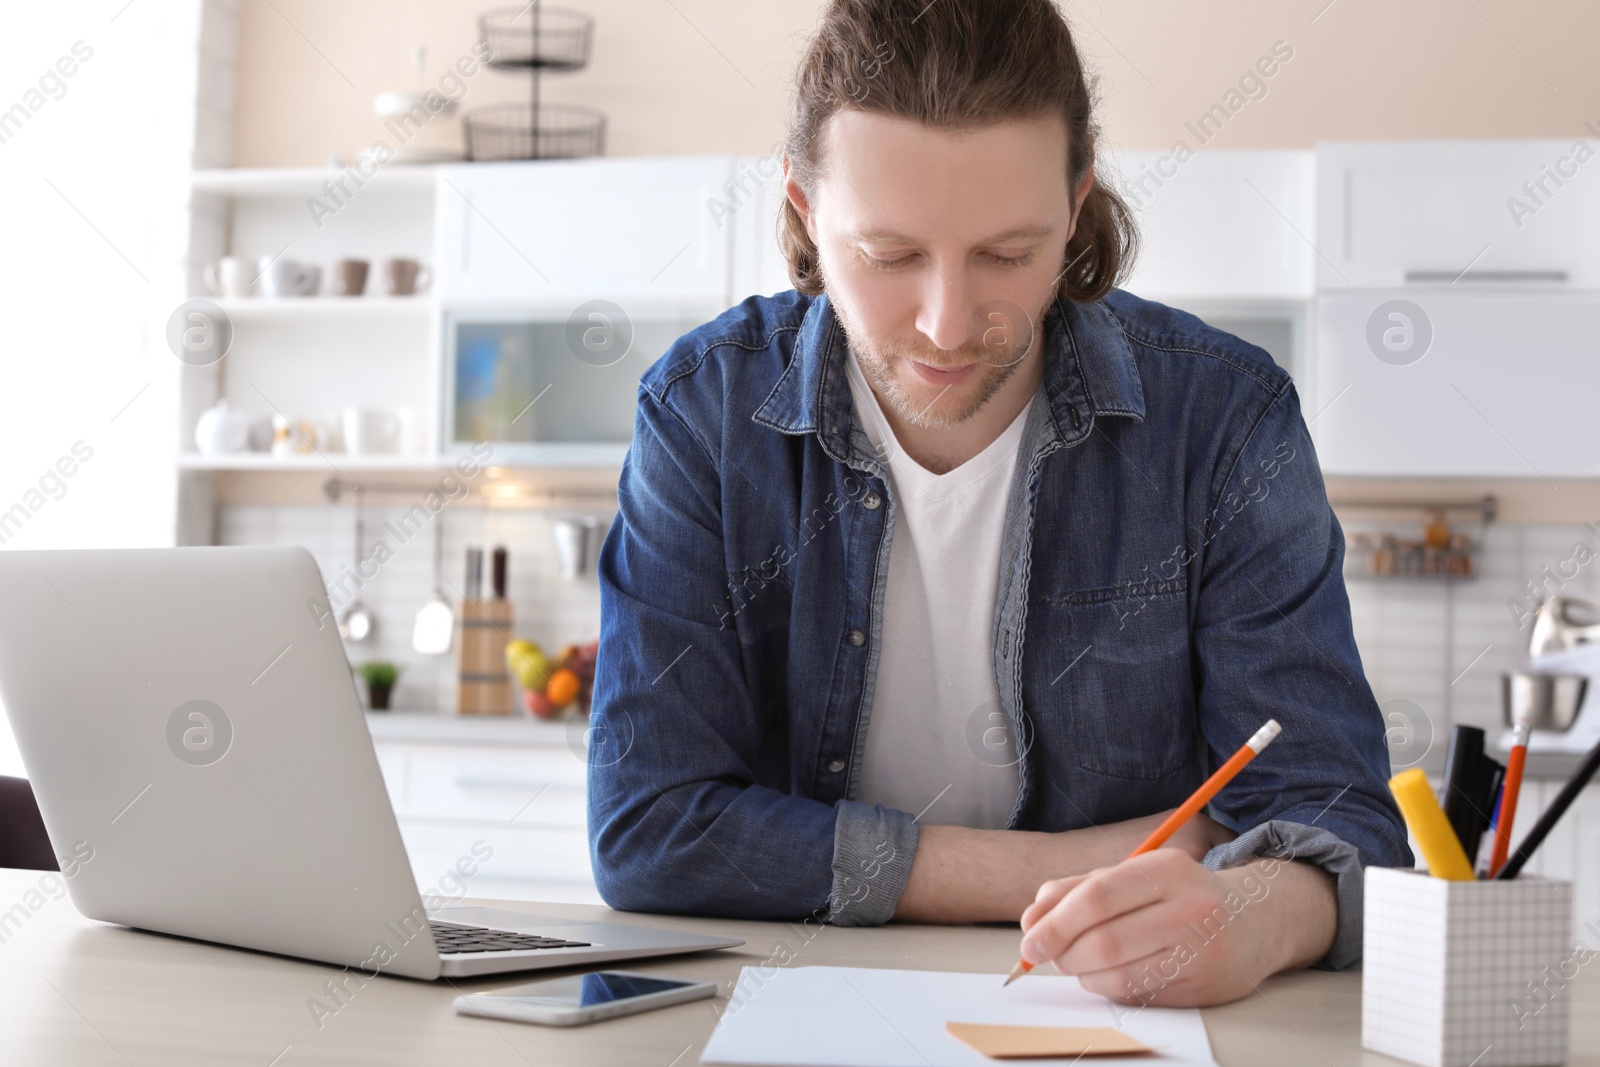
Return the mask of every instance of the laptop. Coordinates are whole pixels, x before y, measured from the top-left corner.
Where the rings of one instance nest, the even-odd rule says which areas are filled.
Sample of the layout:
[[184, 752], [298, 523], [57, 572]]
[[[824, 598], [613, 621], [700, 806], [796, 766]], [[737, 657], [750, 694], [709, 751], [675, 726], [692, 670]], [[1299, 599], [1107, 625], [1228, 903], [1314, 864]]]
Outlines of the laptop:
[[743, 941], [467, 905], [424, 910], [319, 571], [310, 553], [299, 547], [209, 547], [205, 548], [0, 552], [0, 692], [74, 904], [88, 918], [145, 930], [424, 980], [561, 967], [736, 947]]

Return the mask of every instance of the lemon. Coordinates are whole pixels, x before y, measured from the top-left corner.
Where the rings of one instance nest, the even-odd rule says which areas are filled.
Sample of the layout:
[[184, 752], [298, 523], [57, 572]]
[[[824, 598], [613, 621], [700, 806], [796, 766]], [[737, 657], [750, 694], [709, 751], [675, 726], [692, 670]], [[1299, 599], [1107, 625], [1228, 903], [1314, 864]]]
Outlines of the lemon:
[[537, 644], [527, 640], [516, 640], [507, 644], [505, 654], [507, 667], [526, 690], [544, 690], [555, 667]]

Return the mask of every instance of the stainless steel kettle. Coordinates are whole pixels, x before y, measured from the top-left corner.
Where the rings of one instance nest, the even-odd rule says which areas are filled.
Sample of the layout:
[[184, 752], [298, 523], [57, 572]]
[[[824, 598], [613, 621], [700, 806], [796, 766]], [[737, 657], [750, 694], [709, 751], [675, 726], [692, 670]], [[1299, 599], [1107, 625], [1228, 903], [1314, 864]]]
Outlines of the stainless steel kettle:
[[[1502, 674], [1502, 699], [1505, 724], [1512, 727], [1520, 719], [1526, 719], [1535, 730], [1563, 733], [1570, 730], [1583, 706], [1591, 679], [1590, 668], [1600, 666], [1600, 605], [1573, 597], [1554, 596], [1545, 600], [1537, 610], [1529, 640], [1529, 653], [1535, 669]], [[1593, 645], [1595, 649], [1582, 655], [1597, 662], [1573, 663], [1570, 657], [1562, 657], [1561, 669], [1552, 669], [1545, 657]]]
[[1572, 649], [1592, 643], [1600, 643], [1600, 605], [1573, 597], [1556, 596], [1545, 600], [1537, 610], [1529, 641], [1529, 654], [1536, 660], [1543, 655]]

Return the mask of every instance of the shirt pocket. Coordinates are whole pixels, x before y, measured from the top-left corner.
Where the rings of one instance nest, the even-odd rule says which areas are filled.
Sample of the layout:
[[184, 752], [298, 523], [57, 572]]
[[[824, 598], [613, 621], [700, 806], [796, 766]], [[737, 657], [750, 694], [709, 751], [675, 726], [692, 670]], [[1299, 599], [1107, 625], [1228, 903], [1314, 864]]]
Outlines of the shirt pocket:
[[1030, 622], [1030, 636], [1041, 635], [1037, 653], [1043, 657], [1028, 673], [1039, 687], [1040, 701], [1032, 703], [1044, 728], [1067, 740], [1073, 759], [1082, 770], [1111, 778], [1142, 781], [1162, 778], [1195, 761], [1197, 749], [1187, 599], [1182, 579], [1082, 591], [1044, 598], [1047, 617], [1042, 635]]

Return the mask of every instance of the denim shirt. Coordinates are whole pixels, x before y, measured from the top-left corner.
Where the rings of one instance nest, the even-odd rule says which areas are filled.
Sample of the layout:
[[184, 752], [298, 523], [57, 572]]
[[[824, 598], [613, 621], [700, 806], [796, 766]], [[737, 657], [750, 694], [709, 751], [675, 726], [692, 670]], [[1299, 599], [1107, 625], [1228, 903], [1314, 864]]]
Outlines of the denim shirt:
[[[991, 648], [1001, 707], [1023, 761], [1010, 829], [1062, 831], [1130, 819], [1177, 806], [1270, 717], [1284, 730], [1212, 803], [1211, 815], [1242, 836], [1206, 855], [1208, 867], [1232, 866], [1264, 853], [1316, 863], [1335, 880], [1341, 921], [1325, 966], [1344, 967], [1360, 957], [1362, 866], [1410, 864], [1405, 831], [1389, 793], [1384, 727], [1355, 646], [1342, 574], [1343, 544], [1290, 378], [1266, 353], [1183, 312], [1117, 290], [1097, 303], [1053, 302], [1041, 327], [1045, 373], [1028, 412], [1006, 512]], [[642, 378], [634, 434], [619, 485], [619, 511], [600, 555], [602, 621], [588, 754], [591, 856], [601, 897], [618, 909], [762, 919], [822, 918], [846, 926], [891, 919], [918, 847], [916, 815], [856, 800], [873, 699], [895, 500], [854, 410], [845, 372], [846, 340], [827, 299], [790, 292], [750, 299], [681, 338]], [[988, 754], [969, 729], [975, 759]]]

